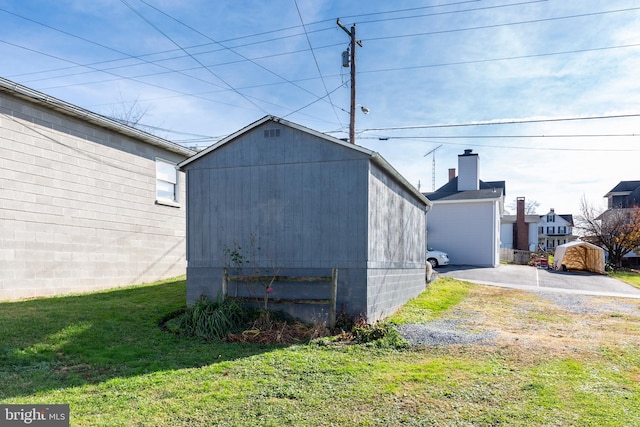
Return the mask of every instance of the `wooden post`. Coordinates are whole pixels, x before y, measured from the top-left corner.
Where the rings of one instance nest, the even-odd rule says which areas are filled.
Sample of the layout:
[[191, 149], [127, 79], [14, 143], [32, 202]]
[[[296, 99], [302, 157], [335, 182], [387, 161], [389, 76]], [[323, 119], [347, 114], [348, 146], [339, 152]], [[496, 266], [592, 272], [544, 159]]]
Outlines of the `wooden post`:
[[329, 322], [330, 320], [330, 326], [331, 328], [335, 327], [336, 321], [336, 310], [337, 294], [338, 272], [338, 268], [332, 268], [331, 294], [330, 317]]
[[228, 278], [227, 273], [227, 269], [225, 268], [223, 269], [222, 284], [222, 295], [223, 299], [226, 299], [227, 295], [227, 282]]
[[361, 47], [363, 46], [361, 41], [356, 39], [356, 28], [355, 23], [351, 26], [351, 30], [347, 29], [337, 18], [337, 24], [350, 38], [350, 67], [351, 87], [350, 116], [349, 139], [349, 143], [355, 144], [355, 122], [356, 100], [356, 44]]

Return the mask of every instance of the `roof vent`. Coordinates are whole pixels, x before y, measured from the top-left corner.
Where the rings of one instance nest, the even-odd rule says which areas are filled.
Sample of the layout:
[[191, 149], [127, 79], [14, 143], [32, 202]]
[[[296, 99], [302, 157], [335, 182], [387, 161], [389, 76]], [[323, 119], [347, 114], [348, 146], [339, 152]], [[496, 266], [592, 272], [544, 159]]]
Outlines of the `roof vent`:
[[264, 138], [276, 138], [281, 136], [281, 129], [277, 128], [278, 129], [265, 129], [264, 132]]

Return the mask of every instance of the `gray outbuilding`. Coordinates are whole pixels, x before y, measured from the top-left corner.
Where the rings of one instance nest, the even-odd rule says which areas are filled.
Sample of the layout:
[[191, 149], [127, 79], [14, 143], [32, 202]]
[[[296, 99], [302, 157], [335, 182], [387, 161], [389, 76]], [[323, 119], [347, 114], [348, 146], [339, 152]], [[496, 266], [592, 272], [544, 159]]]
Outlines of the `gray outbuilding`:
[[[425, 289], [425, 215], [432, 203], [416, 189], [377, 153], [282, 119], [266, 116], [184, 161], [178, 165], [187, 175], [187, 302], [192, 303], [202, 295], [214, 297], [221, 291], [224, 268], [243, 265], [245, 271], [258, 271], [280, 276], [331, 276], [333, 268], [338, 268], [337, 308], [351, 315], [364, 315], [370, 323], [387, 316]], [[329, 285], [277, 282], [269, 294], [272, 300], [327, 298]], [[297, 317], [310, 321], [326, 320], [328, 308], [316, 305], [275, 304], [269, 308], [284, 310]], [[251, 292], [236, 283], [230, 294]]]

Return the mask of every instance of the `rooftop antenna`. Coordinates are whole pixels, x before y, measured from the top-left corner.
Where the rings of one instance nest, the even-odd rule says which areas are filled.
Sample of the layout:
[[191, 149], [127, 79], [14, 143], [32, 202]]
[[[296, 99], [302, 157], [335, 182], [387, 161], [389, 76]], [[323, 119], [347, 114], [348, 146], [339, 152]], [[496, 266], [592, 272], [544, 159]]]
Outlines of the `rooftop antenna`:
[[435, 168], [436, 164], [435, 159], [435, 151], [443, 146], [442, 145], [441, 143], [440, 145], [430, 151], [424, 155], [424, 157], [429, 156], [427, 155], [432, 154], [432, 191], [435, 191]]

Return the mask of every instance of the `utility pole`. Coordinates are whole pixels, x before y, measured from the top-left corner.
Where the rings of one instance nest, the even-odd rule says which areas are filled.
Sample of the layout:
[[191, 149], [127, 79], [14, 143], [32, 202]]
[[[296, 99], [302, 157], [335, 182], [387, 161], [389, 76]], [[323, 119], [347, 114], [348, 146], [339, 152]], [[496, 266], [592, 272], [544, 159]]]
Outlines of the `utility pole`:
[[432, 161], [432, 191], [435, 191], [435, 165], [436, 167], [435, 158], [435, 151], [443, 146], [442, 145], [441, 143], [439, 146], [433, 149], [424, 155], [424, 157], [428, 156], [429, 154], [433, 154]]
[[362, 42], [356, 39], [356, 28], [354, 23], [349, 31], [337, 18], [337, 25], [349, 35], [351, 41], [350, 44], [350, 67], [351, 89], [350, 116], [349, 143], [355, 144], [355, 124], [356, 102], [356, 44], [362, 47]]

